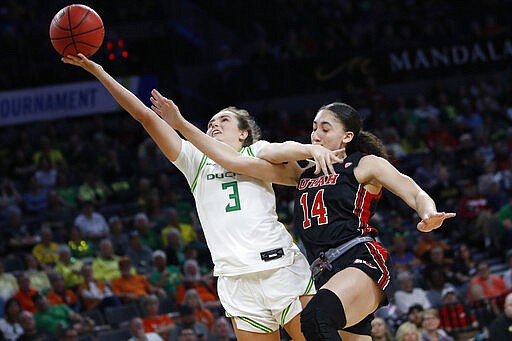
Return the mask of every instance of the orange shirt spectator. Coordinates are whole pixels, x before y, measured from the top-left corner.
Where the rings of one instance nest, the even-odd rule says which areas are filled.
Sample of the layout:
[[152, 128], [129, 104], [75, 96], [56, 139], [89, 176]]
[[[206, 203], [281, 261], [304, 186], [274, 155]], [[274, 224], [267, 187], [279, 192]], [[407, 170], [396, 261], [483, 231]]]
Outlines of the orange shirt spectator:
[[468, 300], [471, 301], [498, 296], [504, 293], [507, 289], [506, 285], [503, 279], [499, 276], [490, 274], [490, 271], [487, 263], [485, 262], [480, 262], [477, 266], [477, 274], [473, 276], [470, 282], [468, 290]]
[[163, 315], [152, 316], [148, 316], [143, 319], [144, 329], [146, 333], [152, 332], [156, 332], [162, 328], [169, 325], [174, 324], [174, 320], [169, 316], [166, 314], [161, 314]]
[[14, 296], [21, 304], [22, 310], [26, 310], [32, 313], [36, 313], [36, 308], [32, 298], [36, 294], [38, 294], [38, 291], [30, 288], [30, 280], [27, 274], [24, 272], [17, 277], [17, 282], [19, 289]]
[[211, 310], [205, 307], [204, 303], [199, 294], [195, 289], [188, 289], [185, 294], [184, 301], [183, 303], [190, 306], [194, 311], [194, 314], [197, 321], [202, 323], [207, 326], [209, 330], [212, 330], [215, 320], [214, 316]]
[[71, 290], [70, 289], [66, 289], [64, 293], [60, 294], [52, 290], [47, 293], [47, 297], [51, 305], [61, 305], [59, 304], [71, 305], [75, 303], [78, 303], [78, 298], [75, 293]]
[[[131, 273], [131, 260], [127, 257], [122, 257], [119, 261], [119, 268], [121, 273], [121, 277], [112, 280], [112, 290], [113, 294], [121, 298], [125, 303], [144, 296], [157, 292], [158, 290], [153, 287], [145, 276]], [[165, 295], [164, 289], [160, 289], [164, 297]]]
[[172, 331], [173, 331], [176, 326], [174, 320], [166, 314], [159, 314], [158, 312], [160, 303], [158, 297], [154, 295], [149, 295], [144, 299], [143, 304], [144, 309], [146, 313], [146, 316], [143, 320], [144, 329], [145, 333], [151, 333], [153, 332], [159, 334], [164, 340], [168, 340]]

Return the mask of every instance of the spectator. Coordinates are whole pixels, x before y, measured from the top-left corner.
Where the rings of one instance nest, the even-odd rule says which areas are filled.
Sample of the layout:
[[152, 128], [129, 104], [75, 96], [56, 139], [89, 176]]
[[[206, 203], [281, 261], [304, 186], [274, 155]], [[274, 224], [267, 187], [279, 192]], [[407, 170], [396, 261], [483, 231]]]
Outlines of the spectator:
[[17, 277], [17, 284], [19, 289], [14, 296], [20, 302], [22, 309], [33, 313], [37, 310], [33, 302], [32, 297], [39, 292], [31, 288], [30, 278], [28, 276], [26, 272], [21, 272]]
[[79, 186], [78, 193], [78, 198], [81, 203], [89, 202], [93, 205], [101, 205], [106, 203], [107, 199], [111, 192], [110, 190], [97, 174], [93, 172], [89, 172], [86, 176], [84, 182]]
[[[197, 335], [195, 330], [191, 328], [184, 328], [180, 330], [178, 335], [177, 337], [177, 341], [196, 341], [200, 340]], [[203, 338], [200, 339], [203, 340]]]
[[420, 304], [424, 308], [428, 308], [432, 306], [428, 299], [426, 293], [422, 288], [414, 286], [413, 278], [412, 274], [406, 271], [401, 271], [397, 276], [400, 285], [400, 289], [396, 291], [394, 295], [394, 299], [397, 305], [397, 309], [399, 314], [405, 314], [408, 310], [413, 304]]
[[55, 265], [59, 258], [58, 251], [58, 244], [53, 241], [53, 233], [51, 229], [47, 226], [43, 226], [40, 233], [41, 235], [41, 241], [34, 246], [32, 252], [37, 259], [40, 263], [43, 268], [47, 269], [51, 269]]
[[11, 179], [7, 178], [3, 178], [0, 182], [0, 219], [6, 219], [10, 212], [14, 212], [21, 215], [21, 207], [23, 202], [23, 198], [17, 189], [14, 183]]
[[79, 228], [75, 226], [70, 228], [69, 234], [69, 238], [67, 244], [70, 248], [71, 256], [77, 259], [88, 259], [94, 257], [96, 254], [96, 248], [95, 244], [91, 241], [83, 238]]
[[193, 310], [190, 306], [186, 305], [181, 305], [179, 308], [179, 316], [176, 321], [176, 327], [171, 334], [170, 341], [175, 341], [180, 340], [179, 336], [183, 329], [190, 329], [194, 332], [196, 336], [198, 341], [206, 341], [209, 336], [209, 332], [207, 327], [203, 324], [197, 321]]
[[461, 290], [466, 290], [470, 280], [472, 276], [474, 276], [476, 272], [476, 264], [473, 258], [471, 251], [466, 243], [462, 243], [459, 247], [454, 261], [452, 266], [452, 270], [454, 273], [454, 284], [458, 286]]
[[176, 293], [178, 286], [181, 282], [181, 272], [179, 267], [175, 265], [167, 265], [167, 257], [165, 253], [161, 250], [157, 250], [152, 253], [154, 267], [154, 271], [150, 274], [148, 278], [151, 284], [158, 288], [162, 288], [166, 293], [168, 297], [175, 299]]
[[410, 322], [403, 322], [405, 323], [401, 324], [397, 330], [396, 335], [396, 341], [420, 341], [420, 339], [421, 335], [416, 326], [416, 325]]
[[455, 330], [461, 330], [478, 327], [478, 322], [473, 314], [468, 307], [460, 302], [456, 291], [452, 288], [447, 288], [443, 290], [442, 297], [442, 304], [439, 310], [439, 316], [443, 329], [450, 333]]
[[377, 317], [372, 320], [371, 325], [371, 333], [372, 341], [394, 341], [388, 325], [387, 324], [384, 319]]
[[58, 247], [59, 259], [56, 264], [54, 270], [61, 274], [63, 278], [65, 287], [75, 289], [83, 282], [83, 278], [81, 275], [81, 269], [84, 263], [79, 259], [72, 257], [70, 249], [68, 245], [62, 244]]
[[128, 235], [124, 231], [124, 223], [122, 219], [117, 216], [113, 216], [108, 221], [110, 228], [110, 233], [109, 238], [113, 246], [114, 252], [116, 254], [122, 256], [126, 255], [126, 251], [128, 244]]
[[54, 189], [50, 189], [48, 193], [48, 206], [46, 210], [43, 215], [43, 219], [52, 227], [62, 228], [67, 224], [71, 224], [76, 211], [70, 207], [64, 201], [58, 194]]
[[18, 290], [18, 287], [16, 279], [13, 274], [4, 272], [4, 262], [3, 258], [0, 262], [0, 298], [5, 301], [12, 297]]
[[443, 290], [448, 289], [455, 289], [452, 283], [447, 282], [445, 274], [441, 268], [430, 268], [428, 273], [424, 274], [429, 288], [426, 292], [427, 298], [431, 305], [431, 307], [438, 309], [442, 303], [442, 294]]
[[439, 245], [446, 251], [450, 249], [449, 245], [444, 241], [437, 238], [434, 234], [434, 232], [429, 232], [427, 233], [421, 233], [419, 239], [416, 244], [414, 248], [414, 252], [417, 257], [424, 262], [426, 261], [428, 256], [428, 252], [431, 250], [434, 245]]
[[59, 168], [66, 169], [67, 165], [65, 158], [60, 150], [52, 146], [49, 136], [44, 135], [40, 137], [39, 147], [41, 147], [33, 153], [33, 161], [35, 165], [39, 165], [41, 158], [46, 158], [51, 166], [52, 167], [59, 169]]
[[39, 160], [38, 167], [34, 174], [34, 176], [40, 187], [49, 190], [55, 188], [57, 181], [57, 176], [58, 172], [56, 168], [51, 165], [49, 160], [45, 157], [41, 157]]
[[409, 309], [407, 313], [407, 321], [412, 323], [417, 326], [418, 331], [422, 332], [423, 313], [424, 309], [422, 305], [420, 304], [415, 304], [408, 308]]
[[102, 280], [109, 283], [112, 279], [120, 277], [119, 264], [119, 257], [113, 253], [113, 249], [111, 241], [108, 239], [104, 239], [100, 241], [99, 248], [99, 254], [93, 261], [92, 265], [94, 276], [97, 280]]
[[158, 334], [154, 332], [146, 333], [145, 331], [143, 322], [141, 318], [135, 317], [137, 318], [133, 318], [130, 322], [130, 332], [132, 336], [128, 341], [163, 341], [163, 340]]
[[431, 308], [427, 309], [423, 312], [423, 331], [421, 335], [421, 341], [454, 341], [454, 339], [450, 336], [442, 329], [440, 327], [440, 321], [438, 311], [435, 309]]
[[202, 278], [197, 260], [189, 259], [183, 264], [184, 277], [182, 283], [178, 287], [176, 295], [177, 303], [182, 304], [184, 300], [186, 291], [192, 288], [196, 290], [205, 304], [205, 306], [213, 310], [220, 308], [220, 303], [215, 289], [213, 283]]
[[168, 340], [172, 331], [175, 327], [174, 320], [166, 314], [159, 314], [159, 300], [157, 296], [153, 295], [149, 295], [144, 299], [143, 306], [147, 316], [143, 319], [144, 329], [146, 333], [154, 332], [161, 336], [163, 340]]
[[52, 335], [45, 330], [37, 329], [36, 324], [34, 317], [32, 313], [28, 311], [22, 311], [19, 316], [19, 322], [23, 330], [23, 334], [18, 338], [18, 341], [48, 341], [53, 339]]
[[15, 298], [9, 298], [5, 304], [4, 309], [4, 317], [0, 319], [0, 330], [3, 334], [5, 340], [10, 341], [15, 341], [23, 334], [23, 330], [19, 322], [19, 315], [22, 310], [19, 301]]
[[84, 264], [81, 270], [83, 278], [83, 283], [79, 286], [78, 291], [80, 297], [84, 305], [85, 310], [88, 311], [95, 309], [102, 311], [109, 306], [117, 306], [121, 304], [120, 300], [115, 296], [113, 294], [111, 290], [104, 281], [96, 279], [93, 276], [92, 266], [89, 264]]
[[394, 235], [392, 244], [391, 248], [392, 256], [391, 254], [392, 259], [397, 271], [402, 271], [400, 270], [415, 272], [419, 266], [420, 262], [415, 256], [413, 252], [408, 248], [405, 236], [401, 235]]
[[185, 260], [184, 249], [181, 240], [181, 234], [178, 228], [172, 228], [168, 230], [166, 235], [167, 241], [167, 245], [164, 250], [167, 256], [168, 264], [179, 266], [183, 264]]
[[37, 216], [43, 213], [48, 207], [48, 190], [45, 188], [41, 188], [36, 179], [34, 175], [29, 179], [28, 188], [23, 194], [23, 205], [25, 209], [25, 212], [32, 216]]
[[157, 233], [153, 229], [152, 223], [144, 212], [140, 212], [135, 215], [134, 219], [133, 224], [136, 230], [139, 234], [141, 243], [147, 247], [152, 250], [158, 249], [160, 246], [160, 240]]
[[194, 311], [196, 317], [196, 321], [200, 322], [206, 325], [210, 331], [212, 330], [214, 322], [214, 316], [211, 310], [205, 307], [204, 303], [198, 293], [195, 289], [188, 289], [185, 294], [185, 298], [184, 299], [183, 304], [190, 306]]
[[97, 241], [108, 236], [109, 232], [109, 228], [107, 223], [104, 217], [101, 213], [95, 211], [94, 205], [92, 201], [83, 201], [82, 206], [81, 213], [77, 215], [74, 221], [74, 226], [78, 227], [81, 233], [84, 238], [89, 239], [93, 241]]
[[145, 276], [138, 274], [132, 274], [131, 271], [132, 266], [129, 258], [124, 257], [119, 260], [119, 268], [121, 273], [121, 277], [112, 280], [112, 292], [121, 299], [123, 303], [127, 303], [137, 301], [141, 298], [150, 294], [157, 294], [161, 296], [165, 296], [165, 292], [161, 289], [153, 287], [149, 282]]
[[148, 274], [152, 269], [152, 249], [146, 245], [142, 244], [141, 239], [140, 233], [136, 230], [130, 233], [129, 238], [129, 243], [126, 252], [126, 256], [128, 256], [135, 267], [137, 273], [142, 274]]
[[453, 282], [454, 275], [452, 269], [453, 260], [445, 255], [449, 250], [445, 251], [441, 245], [434, 245], [427, 254], [426, 265], [424, 271], [424, 273], [427, 277], [431, 271], [435, 269], [438, 269], [442, 271], [445, 277], [446, 281]]
[[5, 244], [5, 252], [18, 254], [21, 253], [31, 252], [34, 246], [40, 241], [40, 237], [30, 231], [28, 224], [22, 221], [22, 214], [14, 211], [10, 211], [5, 221], [0, 223], [0, 230], [3, 230], [2, 237], [3, 241], [0, 245]]
[[512, 249], [512, 191], [509, 192], [508, 199], [508, 203], [501, 207], [497, 213], [497, 217], [499, 224], [499, 230], [497, 234], [501, 236], [501, 241], [500, 245], [504, 250], [508, 250]]
[[185, 243], [185, 244], [194, 240], [197, 238], [197, 234], [193, 227], [191, 223], [180, 222], [178, 213], [176, 209], [172, 208], [167, 211], [167, 225], [163, 228], [161, 232], [163, 244], [164, 246], [168, 246], [167, 234], [171, 229], [175, 228], [179, 230], [180, 234], [181, 242]]
[[29, 253], [25, 255], [25, 260], [27, 267], [26, 274], [28, 275], [31, 285], [31, 287], [37, 291], [42, 293], [46, 293], [50, 288], [50, 282], [47, 274], [42, 268], [40, 263], [36, 257], [33, 254]]
[[50, 304], [53, 305], [66, 305], [74, 311], [78, 313], [81, 309], [81, 305], [76, 295], [72, 289], [66, 288], [64, 284], [64, 280], [61, 273], [57, 272], [52, 272], [49, 276], [50, 279], [51, 289], [46, 295]]
[[475, 276], [473, 276], [469, 284], [467, 297], [470, 302], [473, 301], [485, 298], [489, 298], [497, 296], [505, 292], [506, 288], [506, 285], [504, 281], [500, 276], [491, 274], [489, 268], [487, 261], [480, 261], [477, 266], [477, 272]]
[[504, 312], [497, 317], [492, 322], [489, 327], [489, 341], [507, 341], [511, 340], [512, 336], [512, 293], [510, 293], [505, 297], [504, 308]]
[[37, 311], [34, 315], [36, 323], [36, 328], [44, 330], [55, 336], [60, 328], [72, 327], [80, 333], [91, 332], [95, 324], [93, 320], [88, 317], [84, 317], [72, 311], [68, 306], [63, 304], [59, 305], [50, 305], [47, 298], [36, 293], [33, 298], [34, 303], [37, 308]]

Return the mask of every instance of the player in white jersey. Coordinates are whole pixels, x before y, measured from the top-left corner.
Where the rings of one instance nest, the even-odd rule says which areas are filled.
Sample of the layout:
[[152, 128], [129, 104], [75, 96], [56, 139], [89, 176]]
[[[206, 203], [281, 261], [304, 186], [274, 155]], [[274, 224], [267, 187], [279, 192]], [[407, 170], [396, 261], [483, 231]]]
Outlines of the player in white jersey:
[[[222, 143], [241, 151], [240, 156], [247, 158], [244, 173], [255, 177], [242, 176], [226, 170], [207, 158], [192, 145], [181, 139], [174, 129], [113, 78], [98, 64], [81, 55], [61, 58], [64, 63], [80, 66], [98, 79], [126, 111], [135, 119], [140, 122], [166, 156], [185, 174], [195, 198], [200, 219], [215, 265], [215, 275], [219, 276], [218, 283], [219, 298], [226, 312], [232, 319], [238, 340], [279, 340], [279, 325], [283, 326], [294, 340], [305, 340], [300, 330], [300, 312], [315, 291], [306, 259], [294, 244], [284, 226], [278, 222], [275, 210], [275, 198], [271, 185], [272, 181], [280, 184], [291, 185], [298, 172], [295, 165], [274, 165], [253, 156], [265, 142], [255, 143], [258, 137], [257, 127], [246, 112], [229, 109], [223, 110], [214, 116], [208, 126], [208, 133], [214, 143]], [[311, 156], [315, 153], [328, 153], [323, 147], [313, 146]]]

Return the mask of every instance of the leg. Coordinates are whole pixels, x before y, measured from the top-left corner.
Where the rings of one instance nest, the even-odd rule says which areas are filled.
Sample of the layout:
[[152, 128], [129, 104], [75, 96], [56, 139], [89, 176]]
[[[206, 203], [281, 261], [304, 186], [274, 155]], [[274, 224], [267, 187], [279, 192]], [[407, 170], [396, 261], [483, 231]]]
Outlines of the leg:
[[352, 267], [349, 267], [339, 272], [330, 279], [321, 289], [328, 289], [335, 293], [344, 306], [350, 308], [345, 310], [346, 318], [346, 328], [357, 323], [377, 309], [384, 295], [382, 291], [372, 279], [367, 274], [360, 270]]
[[[317, 293], [301, 314], [301, 320], [302, 330], [307, 340], [341, 340], [337, 330], [355, 325], [376, 310], [383, 297], [384, 293], [368, 275], [359, 269], [349, 267], [335, 274]], [[356, 334], [350, 333], [355, 338]]]
[[231, 318], [231, 321], [238, 341], [253, 341], [251, 340], [260, 341], [279, 341], [280, 337], [279, 330], [277, 330], [271, 333], [261, 333], [251, 332], [239, 329], [237, 327], [235, 319]]
[[[296, 316], [285, 325], [283, 326], [286, 331], [289, 335], [295, 341], [304, 341], [305, 339], [303, 333], [301, 332], [300, 315], [301, 314], [297, 314]], [[299, 298], [301, 302], [301, 303], [303, 310], [311, 299], [312, 299], [313, 295], [304, 295]]]

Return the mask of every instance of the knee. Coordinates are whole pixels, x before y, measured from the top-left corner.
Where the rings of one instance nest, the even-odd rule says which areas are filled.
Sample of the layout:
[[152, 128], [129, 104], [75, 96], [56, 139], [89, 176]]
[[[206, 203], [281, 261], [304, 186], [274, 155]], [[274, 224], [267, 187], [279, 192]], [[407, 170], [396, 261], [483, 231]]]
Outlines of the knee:
[[346, 326], [346, 318], [343, 306], [336, 294], [329, 290], [325, 289], [321, 289], [317, 293], [311, 300], [304, 309], [301, 314], [301, 330], [307, 340], [340, 340], [338, 333], [338, 330]]

